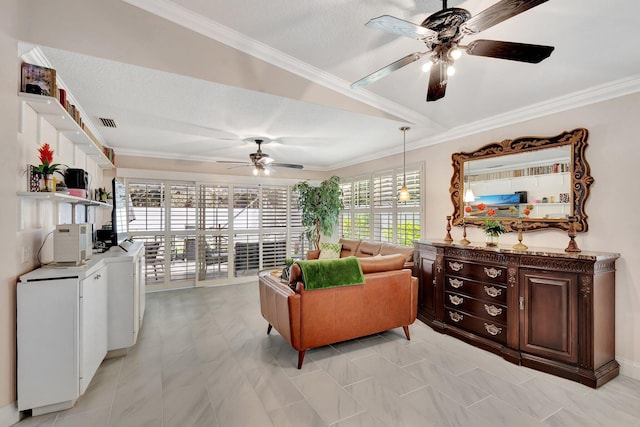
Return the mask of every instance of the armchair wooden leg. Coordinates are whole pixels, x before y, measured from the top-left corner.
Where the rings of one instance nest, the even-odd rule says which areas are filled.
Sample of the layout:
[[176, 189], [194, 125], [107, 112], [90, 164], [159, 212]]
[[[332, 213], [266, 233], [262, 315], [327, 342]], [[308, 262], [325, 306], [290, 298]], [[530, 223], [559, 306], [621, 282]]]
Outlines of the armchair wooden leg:
[[269, 335], [272, 329], [272, 325], [270, 324], [269, 323], [267, 331], [267, 335]]
[[407, 326], [403, 326], [403, 329], [406, 336], [407, 340], [410, 340], [410, 336], [409, 327], [407, 324]]
[[304, 358], [306, 350], [302, 350], [298, 352], [298, 363], [297, 368], [300, 369], [303, 363]]

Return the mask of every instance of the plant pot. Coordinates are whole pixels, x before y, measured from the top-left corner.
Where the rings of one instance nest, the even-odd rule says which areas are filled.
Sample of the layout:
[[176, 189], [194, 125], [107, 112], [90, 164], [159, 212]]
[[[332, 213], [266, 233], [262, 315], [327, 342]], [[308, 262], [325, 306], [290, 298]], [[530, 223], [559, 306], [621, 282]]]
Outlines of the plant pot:
[[487, 234], [486, 237], [485, 242], [487, 247], [498, 247], [498, 236]]
[[44, 174], [46, 175], [42, 175], [40, 182], [40, 191], [43, 192], [53, 192], [54, 190], [53, 185], [54, 187], [54, 179], [52, 174]]

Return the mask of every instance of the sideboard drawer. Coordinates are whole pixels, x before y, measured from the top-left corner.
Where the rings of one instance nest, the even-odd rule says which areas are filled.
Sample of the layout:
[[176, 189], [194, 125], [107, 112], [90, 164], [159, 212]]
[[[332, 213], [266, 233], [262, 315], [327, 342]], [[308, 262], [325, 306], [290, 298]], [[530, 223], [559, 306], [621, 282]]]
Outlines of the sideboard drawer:
[[476, 280], [493, 283], [499, 283], [504, 284], [507, 280], [507, 268], [502, 266], [489, 265], [483, 264], [478, 264], [466, 261], [455, 259], [447, 259], [445, 262], [445, 274], [470, 278]]
[[445, 276], [445, 290], [448, 292], [461, 293], [471, 297], [499, 304], [506, 305], [506, 287], [501, 285], [479, 282], [458, 277], [452, 276]]
[[503, 324], [507, 324], [507, 309], [506, 305], [484, 301], [469, 297], [465, 295], [451, 292], [446, 292], [445, 299], [445, 306], [449, 309], [460, 310], [491, 321]]
[[506, 344], [507, 334], [507, 328], [504, 324], [491, 320], [483, 319], [461, 311], [450, 309], [446, 309], [446, 323], [477, 334], [502, 344]]

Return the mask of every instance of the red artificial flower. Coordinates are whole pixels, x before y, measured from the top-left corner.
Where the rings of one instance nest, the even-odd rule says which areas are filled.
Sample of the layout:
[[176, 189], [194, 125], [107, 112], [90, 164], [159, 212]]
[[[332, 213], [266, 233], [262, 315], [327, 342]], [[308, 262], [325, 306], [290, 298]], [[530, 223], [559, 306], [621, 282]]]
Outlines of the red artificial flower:
[[486, 205], [483, 203], [479, 203], [477, 206], [478, 210], [483, 211], [485, 209]]
[[526, 216], [528, 216], [529, 215], [531, 211], [528, 209], [524, 209], [524, 211], [523, 211], [525, 215]]
[[472, 211], [472, 210], [471, 206], [466, 206], [465, 208], [465, 212], [467, 213], [471, 213]]
[[490, 216], [494, 216], [496, 212], [495, 211], [494, 209], [490, 209], [487, 211], [487, 215]]
[[60, 164], [56, 163], [53, 163], [53, 157], [54, 153], [51, 149], [48, 143], [44, 143], [38, 150], [39, 154], [39, 159], [41, 164], [37, 166], [38, 173], [42, 175], [49, 175], [57, 172], [62, 175], [62, 173], [60, 170]]
[[54, 152], [50, 148], [49, 144], [48, 143], [44, 143], [38, 150], [39, 154], [39, 159], [42, 164], [47, 165], [51, 164], [53, 161], [53, 156]]

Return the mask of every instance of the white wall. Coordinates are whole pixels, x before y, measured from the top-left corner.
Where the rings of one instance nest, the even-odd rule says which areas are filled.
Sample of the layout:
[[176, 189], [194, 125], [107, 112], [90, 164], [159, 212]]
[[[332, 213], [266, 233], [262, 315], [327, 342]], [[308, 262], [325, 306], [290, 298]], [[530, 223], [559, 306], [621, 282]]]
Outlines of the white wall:
[[[637, 137], [640, 133], [640, 93], [545, 117], [468, 136], [407, 153], [409, 159], [425, 161], [425, 187], [423, 195], [425, 204], [425, 238], [443, 239], [446, 233], [446, 216], [452, 213], [449, 189], [452, 172], [451, 156], [453, 152], [474, 150], [485, 144], [526, 135], [553, 136], [565, 130], [583, 127], [589, 130], [589, 144], [585, 154], [595, 180], [585, 207], [588, 216], [589, 231], [578, 234], [576, 241], [582, 250], [613, 252], [621, 253], [621, 257], [616, 264], [616, 356], [623, 374], [640, 379], [640, 309], [640, 252], [637, 247], [640, 230], [640, 194], [634, 174], [638, 171], [640, 148]], [[524, 234], [524, 243], [530, 246], [565, 248], [569, 242], [566, 233], [554, 230]], [[402, 161], [399, 155], [335, 171], [338, 176], [352, 176], [360, 173], [387, 168]], [[473, 241], [483, 241], [484, 237], [480, 229], [470, 228], [467, 237]], [[510, 233], [499, 238], [502, 244], [517, 244], [516, 233]], [[456, 227], [451, 233], [455, 240], [462, 238], [462, 231]]]
[[17, 411], [14, 404], [16, 383], [15, 338], [16, 319], [15, 304], [16, 278], [19, 270], [16, 242], [17, 205], [16, 194], [17, 181], [20, 173], [17, 163], [18, 151], [16, 140], [18, 116], [17, 99], [19, 62], [16, 55], [17, 43], [11, 35], [16, 18], [15, 6], [2, 1], [0, 17], [0, 183], [0, 201], [0, 219], [0, 233], [3, 237], [3, 243], [0, 248], [0, 425], [9, 425], [17, 420]]

